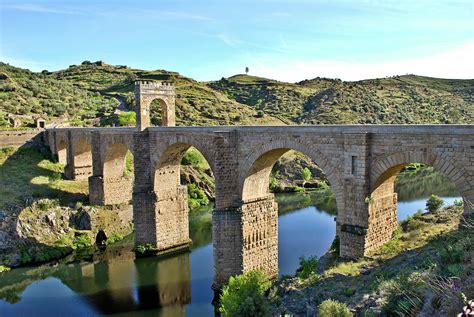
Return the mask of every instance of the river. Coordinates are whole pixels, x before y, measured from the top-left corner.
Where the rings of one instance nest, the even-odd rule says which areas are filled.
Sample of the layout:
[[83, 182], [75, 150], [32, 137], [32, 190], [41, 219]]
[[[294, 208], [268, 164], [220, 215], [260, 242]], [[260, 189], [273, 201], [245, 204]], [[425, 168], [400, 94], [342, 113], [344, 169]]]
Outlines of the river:
[[[214, 316], [212, 283], [213, 279], [213, 251], [212, 247], [210, 207], [191, 211], [190, 234], [194, 243], [190, 252], [164, 257], [140, 258], [136, 259], [132, 251], [133, 241], [131, 236], [117, 244], [109, 247], [103, 252], [98, 252], [87, 261], [72, 263], [19, 268], [0, 274], [0, 316], [91, 316], [107, 314], [134, 316]], [[335, 236], [335, 211], [333, 198], [315, 193], [309, 194], [277, 194], [279, 205], [279, 274], [295, 274], [300, 256], [322, 255], [327, 251]], [[432, 193], [441, 195], [447, 205], [460, 198], [456, 192], [431, 182], [413, 196], [413, 191], [407, 190], [408, 195], [399, 194], [398, 215], [400, 221], [419, 210], [424, 210], [427, 197]]]

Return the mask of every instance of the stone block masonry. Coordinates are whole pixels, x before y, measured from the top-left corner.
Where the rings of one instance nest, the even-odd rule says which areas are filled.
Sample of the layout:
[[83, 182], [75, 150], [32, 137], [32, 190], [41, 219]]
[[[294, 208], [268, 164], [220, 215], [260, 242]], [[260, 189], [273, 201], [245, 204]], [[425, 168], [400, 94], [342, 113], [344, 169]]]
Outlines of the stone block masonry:
[[[174, 87], [153, 82], [137, 82], [136, 86], [138, 128], [47, 129], [47, 139], [51, 149], [60, 159], [66, 152], [68, 166], [82, 167], [88, 164], [75, 164], [77, 158], [88, 158], [86, 145], [78, 142], [89, 142], [92, 160], [92, 174], [89, 178], [90, 202], [98, 204], [113, 204], [132, 199], [136, 245], [150, 243], [159, 250], [169, 250], [189, 243], [187, 192], [179, 183], [179, 164], [186, 150], [193, 146], [205, 156], [215, 176], [216, 200], [212, 218], [215, 277], [214, 288], [221, 288], [230, 276], [258, 268], [273, 276], [278, 273], [278, 218], [277, 205], [269, 191], [269, 176], [274, 163], [288, 150], [296, 150], [310, 157], [325, 173], [336, 196], [337, 212], [337, 234], [340, 240], [340, 257], [355, 258], [367, 255], [389, 241], [397, 225], [397, 199], [394, 189], [395, 178], [403, 167], [414, 162], [430, 165], [447, 176], [458, 188], [464, 201], [464, 211], [466, 215], [474, 213], [474, 125], [336, 125], [314, 126], [254, 126], [174, 127]], [[152, 100], [157, 98], [162, 101], [164, 127], [149, 127], [149, 106]], [[122, 176], [125, 155], [128, 149], [134, 156], [134, 170], [133, 197], [131, 181], [126, 182]]]

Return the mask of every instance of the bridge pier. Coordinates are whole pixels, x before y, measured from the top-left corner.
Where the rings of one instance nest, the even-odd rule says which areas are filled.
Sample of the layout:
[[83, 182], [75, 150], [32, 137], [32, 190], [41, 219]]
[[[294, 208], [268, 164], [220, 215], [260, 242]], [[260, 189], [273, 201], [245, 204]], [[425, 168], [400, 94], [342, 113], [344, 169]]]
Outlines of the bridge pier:
[[278, 273], [278, 206], [274, 199], [273, 195], [258, 199], [250, 200], [242, 203], [240, 207], [213, 211], [213, 236], [214, 244], [215, 276], [213, 288], [218, 289], [222, 288], [228, 281], [230, 277], [246, 272], [255, 270], [259, 270], [273, 277], [277, 277]]
[[189, 212], [187, 202], [187, 190], [186, 186], [179, 186], [173, 190], [169, 190], [144, 192], [136, 192], [133, 194], [134, 212], [135, 236], [135, 245], [151, 244], [159, 254], [160, 253], [189, 247], [191, 243], [189, 236], [189, 223], [188, 216]]

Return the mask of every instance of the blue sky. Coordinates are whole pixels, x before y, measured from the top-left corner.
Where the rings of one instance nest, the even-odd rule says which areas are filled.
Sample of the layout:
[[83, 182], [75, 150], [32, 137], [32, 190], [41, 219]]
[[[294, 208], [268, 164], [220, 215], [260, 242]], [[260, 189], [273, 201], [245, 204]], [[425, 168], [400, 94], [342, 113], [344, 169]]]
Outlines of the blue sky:
[[48, 1], [0, 0], [0, 60], [17, 66], [39, 71], [44, 69], [57, 70], [87, 60], [103, 60], [108, 63], [147, 69], [164, 69], [176, 71], [199, 80], [212, 80], [242, 72], [247, 65], [251, 74], [289, 81], [295, 81], [318, 76], [334, 77], [351, 80], [411, 73], [440, 77], [461, 78], [474, 78], [474, 0], [417, 0], [381, 1], [318, 0], [214, 1], [205, 0], [173, 1], [87, 1]]

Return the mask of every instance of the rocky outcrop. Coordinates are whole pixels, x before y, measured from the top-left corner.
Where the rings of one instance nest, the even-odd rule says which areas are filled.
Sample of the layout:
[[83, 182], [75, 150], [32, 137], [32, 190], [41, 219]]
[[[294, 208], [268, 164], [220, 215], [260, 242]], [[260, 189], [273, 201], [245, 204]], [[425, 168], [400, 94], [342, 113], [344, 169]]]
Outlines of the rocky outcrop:
[[88, 237], [87, 241], [94, 241], [98, 232], [102, 231], [108, 236], [123, 236], [132, 232], [132, 209], [130, 205], [97, 208], [92, 206], [84, 206], [78, 205], [74, 208], [62, 206], [55, 200], [47, 199], [41, 199], [34, 202], [29, 206], [15, 212], [10, 210], [0, 210], [0, 265], [16, 266], [30, 262], [37, 262], [45, 258], [41, 254], [55, 248], [61, 248], [60, 252], [55, 251], [60, 256], [71, 252], [75, 247], [75, 240], [80, 234]]

